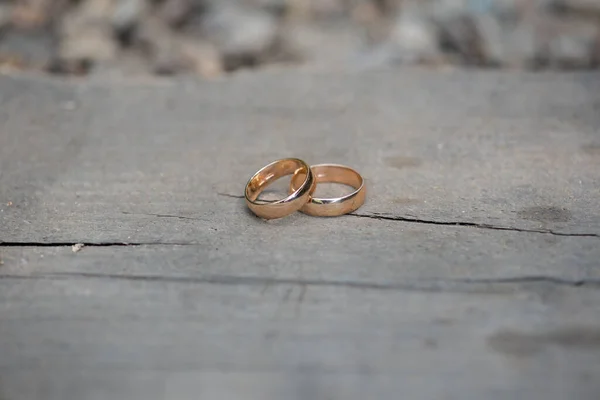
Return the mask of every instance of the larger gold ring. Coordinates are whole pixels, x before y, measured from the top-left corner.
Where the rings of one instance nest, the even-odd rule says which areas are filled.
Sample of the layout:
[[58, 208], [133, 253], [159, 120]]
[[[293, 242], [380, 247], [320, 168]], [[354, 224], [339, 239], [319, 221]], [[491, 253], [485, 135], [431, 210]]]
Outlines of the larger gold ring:
[[[346, 166], [334, 164], [320, 164], [310, 167], [317, 183], [339, 183], [351, 186], [355, 189], [352, 193], [338, 198], [319, 198], [313, 197], [311, 192], [309, 201], [299, 210], [304, 213], [315, 216], [338, 216], [352, 212], [359, 208], [365, 201], [366, 189], [362, 176], [354, 170]], [[290, 192], [294, 192], [303, 178], [306, 179], [301, 170], [292, 177], [290, 184]]]
[[[274, 219], [284, 217], [298, 210], [305, 205], [315, 188], [315, 180], [309, 166], [304, 161], [294, 158], [288, 158], [275, 161], [259, 170], [248, 182], [245, 189], [245, 198], [247, 205], [253, 213], [262, 218], [267, 219]], [[297, 179], [296, 187], [287, 197], [273, 202], [257, 200], [258, 196], [273, 182], [282, 177], [291, 174], [298, 176], [302, 175], [303, 179]]]

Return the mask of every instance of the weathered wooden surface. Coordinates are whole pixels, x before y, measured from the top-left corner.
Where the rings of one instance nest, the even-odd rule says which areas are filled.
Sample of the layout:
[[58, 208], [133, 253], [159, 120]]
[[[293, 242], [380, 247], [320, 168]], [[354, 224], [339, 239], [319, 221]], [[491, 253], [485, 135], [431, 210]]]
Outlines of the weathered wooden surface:
[[[352, 74], [273, 72], [242, 74], [220, 82], [62, 82], [30, 77], [0, 77], [0, 284], [0, 399], [144, 399], [233, 398], [258, 399], [384, 398], [437, 399], [597, 399], [600, 393], [600, 79], [598, 74], [544, 74], [405, 72], [380, 72]], [[328, 220], [299, 215], [268, 223], [252, 217], [239, 197], [249, 176], [268, 161], [287, 156], [301, 157], [310, 163], [333, 162], [348, 164], [362, 172], [368, 181], [368, 202], [353, 215]], [[88, 244], [76, 254], [70, 250], [73, 243]]]
[[[225, 82], [199, 84], [187, 82], [148, 85], [98, 84], [77, 85], [4, 78], [0, 89], [2, 130], [2, 198], [14, 203], [2, 212], [0, 241], [73, 242], [202, 242], [213, 227], [238, 236], [245, 231], [246, 212], [237, 202], [218, 193], [240, 195], [251, 174], [270, 160], [293, 155], [312, 163], [343, 162], [358, 168], [369, 181], [369, 199], [360, 214], [381, 214], [445, 222], [467, 222], [504, 227], [596, 235], [600, 233], [598, 202], [600, 195], [599, 106], [600, 80], [597, 75], [532, 75], [393, 73], [347, 75], [276, 73], [242, 75]], [[303, 219], [292, 222], [330, 226], [337, 222]], [[193, 219], [160, 218], [150, 214], [175, 215]]]
[[250, 274], [226, 266], [204, 268], [202, 251], [194, 246], [174, 247], [153, 246], [115, 249], [89, 248], [73, 255], [70, 248], [10, 250], [6, 264], [23, 258], [0, 279], [2, 357], [0, 363], [4, 398], [101, 399], [114, 394], [115, 398], [146, 399], [247, 398], [251, 399], [396, 398], [402, 394], [415, 399], [512, 398], [540, 399], [597, 398], [600, 334], [597, 322], [600, 290], [592, 285], [577, 286], [552, 282], [446, 282], [440, 285], [428, 285], [424, 282], [378, 280], [379, 267], [363, 265], [364, 278], [352, 280], [339, 268], [340, 278], [319, 279], [329, 267], [326, 262], [320, 270], [275, 272], [249, 264], [246, 269], [254, 270], [255, 279], [241, 278]]

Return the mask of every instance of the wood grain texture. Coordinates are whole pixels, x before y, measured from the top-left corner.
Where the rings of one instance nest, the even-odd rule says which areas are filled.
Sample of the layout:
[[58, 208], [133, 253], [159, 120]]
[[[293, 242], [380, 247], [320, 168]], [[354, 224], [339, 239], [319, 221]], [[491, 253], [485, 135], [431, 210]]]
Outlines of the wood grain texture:
[[328, 263], [319, 271], [260, 272], [249, 263], [256, 273], [230, 271], [226, 265], [204, 268], [202, 251], [195, 246], [86, 248], [73, 255], [70, 248], [10, 249], [5, 264], [7, 271], [0, 276], [1, 391], [6, 399], [99, 399], [111, 395], [119, 398], [181, 399], [204, 398], [292, 399], [327, 398], [363, 399], [367, 397], [393, 399], [402, 393], [414, 399], [514, 398], [561, 399], [571, 396], [591, 400], [597, 397], [600, 359], [599, 292], [596, 285], [575, 285], [546, 281], [403, 281], [400, 267], [397, 281], [378, 279], [379, 267], [365, 268], [370, 277], [323, 279]]
[[[191, 399], [491, 399], [522, 398], [530, 400], [597, 399], [600, 392], [600, 79], [598, 74], [441, 73], [405, 70], [354, 73], [265, 72], [236, 75], [223, 81], [67, 82], [24, 76], [0, 76], [0, 400]], [[367, 182], [367, 203], [353, 215], [326, 219], [298, 215], [264, 223], [247, 211], [241, 197], [245, 181], [266, 162], [291, 155], [313, 163], [345, 163], [362, 172]], [[70, 245], [86, 244], [76, 253]]]

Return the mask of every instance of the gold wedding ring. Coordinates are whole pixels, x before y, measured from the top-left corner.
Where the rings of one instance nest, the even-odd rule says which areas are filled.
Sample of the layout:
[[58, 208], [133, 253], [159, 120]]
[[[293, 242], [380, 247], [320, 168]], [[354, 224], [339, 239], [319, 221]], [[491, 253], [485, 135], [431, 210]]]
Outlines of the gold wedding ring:
[[[365, 201], [366, 190], [362, 176], [354, 170], [346, 166], [334, 164], [321, 164], [310, 167], [316, 183], [338, 183], [348, 185], [354, 188], [354, 191], [344, 196], [335, 198], [320, 198], [312, 197], [312, 190], [309, 194], [309, 201], [299, 210], [304, 213], [315, 216], [338, 216], [352, 212], [359, 208]], [[294, 175], [290, 182], [290, 193], [294, 193], [301, 187], [303, 182], [307, 179], [306, 172], [299, 169]]]
[[[315, 188], [315, 180], [310, 168], [304, 161], [294, 158], [288, 158], [275, 161], [259, 170], [247, 183], [245, 190], [245, 199], [248, 206], [253, 213], [262, 218], [267, 219], [272, 219], [284, 217], [300, 209], [306, 204]], [[291, 191], [287, 197], [276, 201], [264, 201], [258, 200], [258, 196], [273, 182], [282, 177], [291, 174], [298, 177], [295, 181], [295, 189]]]

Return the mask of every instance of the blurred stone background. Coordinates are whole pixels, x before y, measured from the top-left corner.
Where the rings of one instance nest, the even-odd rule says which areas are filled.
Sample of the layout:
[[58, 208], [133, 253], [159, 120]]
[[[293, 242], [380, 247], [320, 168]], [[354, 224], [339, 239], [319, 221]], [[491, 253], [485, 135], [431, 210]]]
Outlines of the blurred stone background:
[[0, 71], [23, 69], [42, 71], [53, 74], [82, 75], [108, 74], [121, 76], [194, 74], [209, 78], [246, 68], [260, 68], [276, 65], [299, 65], [317, 68], [372, 68], [407, 65], [507, 68], [533, 70], [599, 69], [600, 61], [600, 0], [11, 0], [0, 0]]

